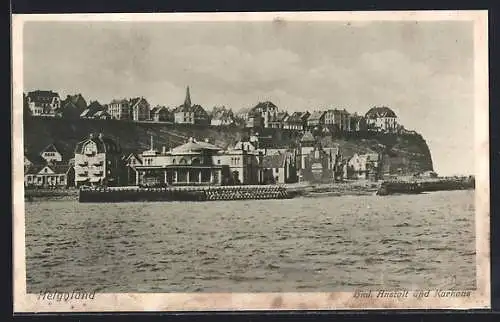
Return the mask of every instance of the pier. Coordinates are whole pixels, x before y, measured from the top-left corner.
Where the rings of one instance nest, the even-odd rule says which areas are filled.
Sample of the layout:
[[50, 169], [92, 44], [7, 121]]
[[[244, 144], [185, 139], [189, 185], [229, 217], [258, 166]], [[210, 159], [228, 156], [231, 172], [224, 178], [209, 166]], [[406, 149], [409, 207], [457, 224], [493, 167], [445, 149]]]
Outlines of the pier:
[[454, 178], [456, 177], [441, 177], [443, 178], [407, 180], [390, 180], [382, 182], [377, 192], [377, 195], [404, 194], [413, 194], [426, 192], [441, 191], [464, 190], [475, 189], [475, 182], [474, 178], [468, 177]]
[[237, 186], [195, 187], [197, 186], [183, 187], [149, 188], [131, 187], [86, 188], [80, 189], [78, 198], [80, 202], [131, 202], [135, 201], [139, 202], [144, 201], [206, 201], [229, 200], [268, 199], [289, 199], [295, 196], [294, 192], [289, 193], [286, 188], [281, 186], [259, 185]]

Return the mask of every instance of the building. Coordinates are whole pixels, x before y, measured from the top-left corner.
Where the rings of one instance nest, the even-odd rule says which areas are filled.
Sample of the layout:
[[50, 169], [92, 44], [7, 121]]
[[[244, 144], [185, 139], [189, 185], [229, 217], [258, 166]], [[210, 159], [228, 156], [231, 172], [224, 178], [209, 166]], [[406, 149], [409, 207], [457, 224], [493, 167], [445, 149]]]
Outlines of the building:
[[249, 113], [248, 111], [246, 118], [245, 127], [250, 128], [254, 128], [258, 129], [263, 128], [264, 124], [264, 122], [261, 113], [254, 111], [250, 111]]
[[28, 93], [26, 97], [27, 104], [32, 116], [48, 116], [55, 117], [61, 106], [60, 98], [58, 93], [52, 91], [42, 90], [36, 90]]
[[218, 162], [224, 163], [228, 165], [234, 182], [238, 184], [258, 184], [262, 182], [262, 171], [261, 166], [264, 155], [263, 151], [257, 148], [255, 144], [245, 140], [237, 142], [233, 148], [221, 152], [217, 158]]
[[69, 119], [75, 119], [79, 118], [82, 113], [87, 109], [87, 102], [81, 94], [74, 95], [67, 95], [66, 99], [63, 101], [61, 103], [60, 109], [57, 110], [57, 112], [61, 117]]
[[142, 161], [141, 156], [140, 154], [132, 153], [131, 153], [125, 157], [124, 158], [124, 163], [126, 167], [126, 181], [127, 185], [136, 185], [137, 171], [136, 166], [138, 166], [142, 165]]
[[107, 111], [112, 117], [113, 119], [122, 120], [128, 120], [132, 119], [132, 116], [130, 112], [130, 103], [128, 100], [124, 99], [114, 99], [108, 104]]
[[151, 185], [155, 186], [162, 185], [217, 185], [226, 184], [231, 181], [229, 167], [227, 164], [223, 164], [219, 157], [219, 153], [222, 149], [207, 142], [199, 142], [191, 138], [186, 143], [176, 147], [167, 151], [164, 146], [161, 152], [154, 149], [153, 140], [151, 137], [151, 148], [141, 154], [142, 164], [135, 167], [137, 171], [136, 180], [137, 185], [146, 186]]
[[143, 97], [138, 97], [130, 99], [129, 103], [130, 113], [131, 119], [135, 121], [146, 121], [150, 119], [150, 106], [146, 99]]
[[373, 107], [367, 112], [365, 116], [367, 124], [369, 130], [381, 131], [386, 132], [392, 132], [396, 131], [397, 127], [397, 117], [393, 110], [387, 107], [383, 106], [384, 107]]
[[92, 185], [117, 186], [125, 184], [124, 176], [125, 168], [121, 154], [121, 150], [119, 146], [115, 141], [100, 134], [98, 135], [90, 134], [88, 138], [78, 143], [75, 148], [75, 166], [75, 184], [77, 187], [83, 185]]
[[350, 130], [354, 132], [366, 131], [367, 130], [367, 126], [365, 117], [356, 113], [355, 113], [351, 115], [350, 120]]
[[367, 179], [376, 180], [379, 178], [379, 174], [380, 158], [379, 154], [373, 153], [368, 154], [355, 154], [348, 160], [347, 165], [347, 179]]
[[174, 122], [180, 124], [188, 124], [209, 125], [209, 116], [207, 112], [199, 105], [192, 105], [191, 101], [189, 85], [186, 90], [186, 95], [184, 103], [176, 108], [174, 111]]
[[307, 122], [307, 126], [309, 129], [313, 129], [318, 128], [316, 129], [322, 128], [325, 124], [325, 116], [326, 112], [324, 111], [315, 111], [308, 117]]
[[345, 109], [341, 110], [337, 109], [331, 109], [325, 112], [325, 124], [328, 128], [334, 132], [343, 132], [350, 131], [350, 115]]
[[74, 170], [72, 166], [68, 164], [64, 165], [60, 164], [57, 165], [53, 164], [47, 164], [45, 165], [32, 165], [25, 171], [24, 182], [26, 188], [66, 188], [72, 185], [74, 178]]
[[26, 173], [29, 168], [34, 164], [27, 155], [24, 155], [24, 172]]
[[269, 127], [272, 128], [284, 128], [285, 121], [289, 116], [287, 112], [278, 112], [270, 117], [269, 122]]
[[311, 113], [307, 112], [293, 112], [292, 114], [288, 116], [284, 122], [283, 127], [284, 129], [295, 130], [300, 130], [300, 131], [305, 129], [305, 125], [307, 125], [307, 119]]
[[172, 112], [166, 107], [162, 106], [156, 106], [150, 110], [150, 119], [155, 122], [169, 122], [173, 123], [174, 121], [174, 116]]
[[98, 111], [94, 114], [93, 114], [92, 118], [94, 119], [105, 120], [109, 120], [113, 119], [111, 115], [107, 112], [105, 110], [102, 110]]
[[298, 181], [298, 177], [296, 155], [293, 151], [286, 151], [286, 152], [269, 155], [264, 155], [262, 164], [263, 178], [264, 178], [262, 183], [267, 184], [275, 184], [294, 183]]
[[194, 124], [201, 125], [208, 125], [209, 123], [209, 115], [201, 105], [193, 105], [194, 112], [193, 110], [194, 116]]
[[259, 113], [262, 119], [262, 127], [267, 128], [271, 127], [271, 124], [276, 117], [277, 117], [278, 111], [278, 107], [273, 103], [269, 101], [264, 101], [266, 102], [260, 102], [255, 106], [251, 109], [249, 113], [251, 113], [254, 118]]
[[227, 126], [235, 124], [235, 120], [233, 115], [229, 114], [225, 113], [225, 114], [214, 116], [216, 117], [211, 118], [211, 125], [214, 126]]
[[86, 109], [80, 114], [80, 118], [93, 118], [94, 114], [98, 112], [98, 111], [102, 111], [105, 110], [104, 106], [103, 106], [97, 101], [90, 101], [90, 102]]
[[50, 163], [54, 164], [59, 163], [63, 161], [63, 156], [61, 152], [61, 149], [56, 148], [56, 144], [52, 143], [53, 144], [50, 144], [41, 151], [40, 154], [41, 158], [43, 159], [45, 163]]
[[142, 164], [135, 166], [137, 172], [136, 183], [141, 186], [190, 185], [224, 185], [247, 184], [256, 184], [260, 182], [261, 176], [259, 164], [261, 163], [262, 154], [249, 142], [239, 142], [232, 148], [226, 151], [208, 142], [208, 140], [200, 141], [190, 138], [186, 143], [168, 150], [164, 146], [161, 152], [155, 149], [152, 140], [150, 150], [142, 152], [141, 159]]
[[321, 144], [316, 143], [312, 150], [311, 149], [307, 155], [305, 155], [303, 168], [301, 170], [301, 181], [304, 181], [318, 183], [333, 183], [336, 179], [336, 173], [340, 168], [340, 153], [338, 148], [332, 148], [326, 149], [322, 148]]
[[210, 119], [210, 124], [213, 126], [227, 126], [235, 124], [235, 118], [233, 113], [231, 109], [227, 109], [223, 106], [221, 107], [214, 107], [211, 114]]

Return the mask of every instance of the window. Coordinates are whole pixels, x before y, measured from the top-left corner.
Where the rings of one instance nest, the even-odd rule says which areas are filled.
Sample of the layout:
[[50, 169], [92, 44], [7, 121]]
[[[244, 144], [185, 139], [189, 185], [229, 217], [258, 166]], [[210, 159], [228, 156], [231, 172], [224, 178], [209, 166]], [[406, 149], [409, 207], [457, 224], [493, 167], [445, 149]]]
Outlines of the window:
[[217, 164], [221, 165], [219, 164], [221, 164], [221, 160], [219, 158], [217, 161]]
[[65, 180], [65, 176], [63, 175], [60, 176], [60, 181], [64, 181]]
[[176, 164], [176, 160], [175, 157], [172, 161], [173, 164]]

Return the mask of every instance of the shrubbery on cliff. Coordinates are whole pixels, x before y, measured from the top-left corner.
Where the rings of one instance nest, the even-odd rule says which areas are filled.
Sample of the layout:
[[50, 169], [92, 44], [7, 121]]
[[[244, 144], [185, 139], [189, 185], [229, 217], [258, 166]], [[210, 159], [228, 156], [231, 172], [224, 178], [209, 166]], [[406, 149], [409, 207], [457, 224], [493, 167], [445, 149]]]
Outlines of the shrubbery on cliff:
[[[24, 135], [25, 153], [36, 154], [49, 144], [55, 142], [64, 149], [63, 154], [67, 156], [73, 155], [73, 150], [76, 144], [88, 136], [92, 132], [101, 132], [117, 141], [125, 152], [140, 152], [149, 149], [151, 135], [153, 136], [156, 148], [161, 150], [164, 145], [167, 149], [183, 143], [189, 137], [200, 139], [208, 138], [211, 142], [224, 148], [234, 144], [238, 141], [249, 136], [249, 130], [237, 126], [215, 127], [175, 124], [149, 123], [138, 123], [130, 121], [78, 119], [74, 120], [33, 118], [28, 116], [24, 122]], [[395, 173], [399, 172], [410, 173], [429, 170], [433, 170], [430, 152], [425, 140], [419, 134], [381, 134], [370, 132], [359, 132], [359, 133], [339, 135], [325, 135], [321, 140], [325, 147], [339, 146], [342, 154], [347, 158], [355, 153], [361, 154], [368, 153], [379, 153], [383, 155], [385, 172]], [[271, 147], [279, 148], [288, 147], [297, 147], [300, 136], [299, 132], [289, 130], [271, 129], [263, 129], [259, 134], [263, 143]]]

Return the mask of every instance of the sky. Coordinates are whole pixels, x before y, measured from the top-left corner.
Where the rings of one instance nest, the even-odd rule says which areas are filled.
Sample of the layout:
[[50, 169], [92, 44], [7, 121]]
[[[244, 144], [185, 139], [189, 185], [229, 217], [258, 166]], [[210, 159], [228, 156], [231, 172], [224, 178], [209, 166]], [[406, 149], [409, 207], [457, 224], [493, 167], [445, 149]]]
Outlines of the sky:
[[28, 22], [24, 25], [23, 46], [24, 91], [39, 89], [58, 91], [62, 98], [69, 94], [81, 93], [86, 99], [107, 103], [114, 98], [144, 97], [153, 105], [177, 106], [184, 101], [186, 86], [190, 85], [191, 101], [209, 110], [216, 105], [223, 105], [236, 111], [254, 106], [260, 101], [272, 100], [281, 110], [296, 111], [343, 108], [352, 113], [364, 114], [373, 106], [388, 106], [396, 112], [400, 124], [423, 135], [430, 148], [435, 170], [441, 175], [474, 174], [474, 50], [472, 21], [440, 21], [412, 22], [393, 21], [365, 23], [288, 21], [246, 22], [118, 22]]

